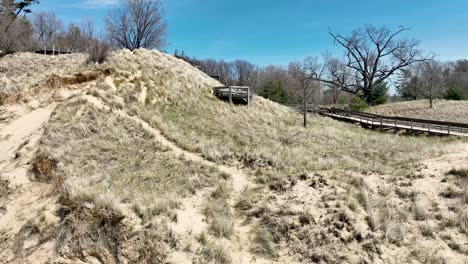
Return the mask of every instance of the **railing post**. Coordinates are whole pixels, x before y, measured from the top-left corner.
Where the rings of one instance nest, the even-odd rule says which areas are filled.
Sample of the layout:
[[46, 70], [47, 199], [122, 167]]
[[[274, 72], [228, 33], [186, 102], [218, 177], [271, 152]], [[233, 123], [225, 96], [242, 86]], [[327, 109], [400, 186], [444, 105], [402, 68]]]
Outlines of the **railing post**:
[[448, 125], [447, 127], [448, 133], [449, 136], [450, 134], [450, 125]]
[[383, 119], [384, 118], [380, 117], [380, 130], [383, 131]]
[[248, 105], [249, 108], [250, 106], [250, 86], [247, 90]]
[[232, 98], [232, 88], [233, 87], [229, 86], [229, 102], [232, 106], [233, 103]]

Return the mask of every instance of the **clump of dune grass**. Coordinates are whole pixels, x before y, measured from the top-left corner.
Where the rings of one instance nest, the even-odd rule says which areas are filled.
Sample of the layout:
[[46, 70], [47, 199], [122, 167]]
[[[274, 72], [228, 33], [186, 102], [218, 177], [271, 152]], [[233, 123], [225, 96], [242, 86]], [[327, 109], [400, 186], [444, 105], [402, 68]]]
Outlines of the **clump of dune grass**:
[[448, 263], [448, 261], [445, 256], [441, 253], [441, 248], [440, 246], [436, 247], [435, 248], [430, 246], [419, 243], [414, 247], [414, 248], [410, 254], [423, 263], [434, 264], [441, 264]]
[[468, 183], [464, 185], [463, 194], [463, 199], [466, 204], [468, 204]]
[[454, 169], [450, 170], [448, 174], [457, 176], [463, 179], [467, 179], [468, 181], [468, 168], [452, 168]]
[[458, 226], [463, 234], [468, 234], [468, 209], [465, 207], [467, 206], [462, 206], [459, 210], [459, 212], [457, 216], [458, 222]]
[[227, 181], [222, 181], [217, 185], [215, 189], [207, 199], [205, 203], [204, 213], [207, 217], [212, 234], [218, 237], [224, 237], [229, 239], [233, 235], [234, 231], [233, 214], [228, 200], [232, 191], [231, 187], [229, 186]]
[[208, 242], [200, 249], [196, 252], [197, 256], [193, 259], [193, 263], [196, 264], [210, 263], [221, 264], [228, 264], [232, 263], [232, 258], [225, 246], [211, 242]]
[[255, 241], [254, 248], [251, 250], [254, 252], [265, 257], [272, 258], [278, 257], [278, 251], [280, 247], [280, 243], [286, 240], [288, 240], [291, 234], [291, 230], [293, 225], [288, 219], [291, 213], [287, 208], [280, 208], [280, 210], [274, 211], [270, 210], [266, 210], [260, 215], [258, 225], [254, 232], [254, 243]]
[[422, 235], [426, 237], [434, 237], [434, 228], [431, 224], [427, 223], [423, 223], [419, 225], [419, 229]]

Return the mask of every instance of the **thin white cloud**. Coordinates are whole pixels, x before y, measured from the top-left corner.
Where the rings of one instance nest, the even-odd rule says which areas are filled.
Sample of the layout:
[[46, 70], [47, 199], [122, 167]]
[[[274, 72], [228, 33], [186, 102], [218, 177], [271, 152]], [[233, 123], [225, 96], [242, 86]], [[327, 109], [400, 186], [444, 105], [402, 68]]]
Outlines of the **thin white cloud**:
[[103, 8], [115, 6], [119, 4], [120, 2], [120, 0], [85, 0], [83, 4], [87, 7], [92, 8]]

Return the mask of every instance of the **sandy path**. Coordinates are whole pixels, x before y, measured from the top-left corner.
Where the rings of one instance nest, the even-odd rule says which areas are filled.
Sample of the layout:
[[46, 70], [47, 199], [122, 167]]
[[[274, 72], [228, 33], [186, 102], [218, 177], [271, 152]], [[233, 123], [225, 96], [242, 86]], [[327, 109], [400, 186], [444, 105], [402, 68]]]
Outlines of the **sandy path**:
[[3, 128], [0, 132], [0, 137], [3, 141], [0, 141], [0, 162], [2, 162], [11, 159], [19, 145], [23, 142], [35, 132], [39, 130], [45, 122], [47, 122], [52, 112], [56, 108], [56, 103], [52, 103], [46, 107], [37, 109], [26, 114], [15, 120]]
[[0, 199], [0, 207], [3, 207], [3, 212], [0, 216], [0, 238], [6, 239], [0, 244], [0, 263], [26, 263], [32, 260], [36, 263], [46, 263], [53, 254], [53, 241], [39, 242], [39, 234], [30, 234], [21, 247], [22, 255], [17, 255], [14, 249], [17, 248], [16, 238], [26, 224], [34, 224], [41, 216], [44, 223], [53, 225], [59, 221], [54, 214], [56, 207], [55, 198], [48, 195], [51, 189], [51, 185], [35, 182], [31, 182], [29, 178], [30, 161], [35, 154], [36, 149], [44, 130], [44, 125], [49, 119], [57, 104], [52, 103], [47, 106], [28, 112], [4, 125], [0, 131], [0, 178], [9, 182], [9, 195]]

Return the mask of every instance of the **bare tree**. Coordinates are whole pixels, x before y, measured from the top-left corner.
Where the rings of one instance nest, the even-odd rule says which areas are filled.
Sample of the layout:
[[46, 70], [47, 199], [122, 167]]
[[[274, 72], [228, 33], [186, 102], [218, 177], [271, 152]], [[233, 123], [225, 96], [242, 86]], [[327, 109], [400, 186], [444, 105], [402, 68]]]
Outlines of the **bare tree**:
[[8, 18], [5, 22], [5, 26], [3, 30], [4, 33], [7, 33], [14, 22], [19, 16], [22, 13], [31, 13], [31, 9], [29, 8], [31, 5], [39, 3], [39, 1], [37, 0], [25, 0], [21, 1], [9, 0], [1, 0], [0, 3], [0, 14], [3, 15]]
[[90, 62], [99, 63], [103, 63], [112, 49], [112, 45], [109, 43], [107, 39], [102, 36], [98, 36], [100, 37], [90, 39], [88, 45], [89, 45], [87, 49], [88, 49], [87, 53], [89, 54], [89, 58], [88, 61]]
[[32, 12], [29, 8], [31, 5], [38, 2], [34, 0], [21, 1], [7, 0], [0, 0], [0, 57], [17, 51], [29, 50], [31, 46], [32, 28], [27, 18], [20, 14]]
[[124, 0], [123, 6], [119, 9], [117, 9], [106, 18], [106, 24], [111, 38], [117, 46], [132, 50], [140, 48], [155, 49], [153, 48], [159, 49], [165, 46], [165, 38], [167, 25], [163, 17], [162, 6], [160, 0]]
[[91, 40], [95, 38], [95, 25], [92, 19], [86, 19], [81, 23], [80, 27], [81, 33], [83, 37], [89, 40]]
[[408, 100], [417, 100], [424, 97], [424, 92], [422, 88], [422, 79], [421, 74], [423, 63], [415, 63], [409, 67], [401, 70], [400, 73], [399, 80], [397, 81], [396, 90], [399, 95], [404, 99]]
[[85, 51], [85, 40], [83, 36], [82, 37], [82, 32], [80, 27], [79, 25], [74, 23], [70, 23], [67, 28], [66, 32], [62, 35], [61, 40], [61, 47], [64, 47], [67, 51], [72, 52], [80, 52]]
[[233, 71], [232, 64], [223, 60], [222, 60], [218, 62], [216, 71], [218, 75], [219, 75], [222, 82], [227, 85], [233, 85], [234, 83], [234, 75]]
[[[9, 29], [6, 33], [0, 33], [0, 57], [11, 53], [30, 50], [32, 43], [32, 35], [33, 31], [31, 26], [29, 22], [24, 18], [21, 17], [14, 20], [14, 22], [10, 24]], [[2, 30], [5, 25], [9, 23], [9, 18], [4, 16], [0, 15], [0, 30]]]
[[365, 100], [370, 103], [372, 91], [377, 86], [389, 78], [399, 70], [404, 68], [414, 63], [428, 60], [430, 58], [421, 56], [421, 52], [417, 49], [418, 41], [399, 38], [400, 34], [410, 29], [401, 26], [397, 31], [393, 32], [384, 27], [378, 28], [372, 25], [368, 25], [352, 32], [351, 36], [347, 37], [329, 32], [336, 43], [345, 49], [346, 54], [341, 66], [337, 67], [336, 62], [330, 65], [328, 77], [320, 80], [324, 82], [338, 86], [344, 91], [356, 94], [361, 93]]
[[33, 24], [35, 33], [35, 36], [41, 47], [45, 47], [45, 49], [49, 48], [51, 44], [55, 42], [57, 38], [59, 33], [63, 28], [62, 22], [56, 17], [55, 13], [51, 11], [52, 12], [42, 12], [34, 14], [33, 20]]
[[422, 69], [422, 86], [426, 95], [429, 100], [430, 104], [430, 108], [433, 108], [433, 103], [434, 99], [441, 98], [445, 91], [444, 67], [440, 62], [433, 60], [429, 61], [423, 62]]
[[233, 64], [234, 70], [238, 84], [238, 85], [243, 86], [247, 86], [251, 85], [256, 81], [257, 73], [257, 67], [253, 64], [247, 61], [243, 60], [237, 60], [233, 62]]
[[303, 116], [303, 126], [307, 128], [308, 103], [314, 103], [314, 96], [320, 95], [320, 84], [317, 80], [321, 79], [323, 73], [325, 68], [324, 65], [319, 63], [317, 58], [307, 57], [301, 62], [293, 62], [289, 64], [288, 70], [291, 75], [297, 82], [296, 88], [298, 92], [299, 104], [302, 104], [299, 108]]

